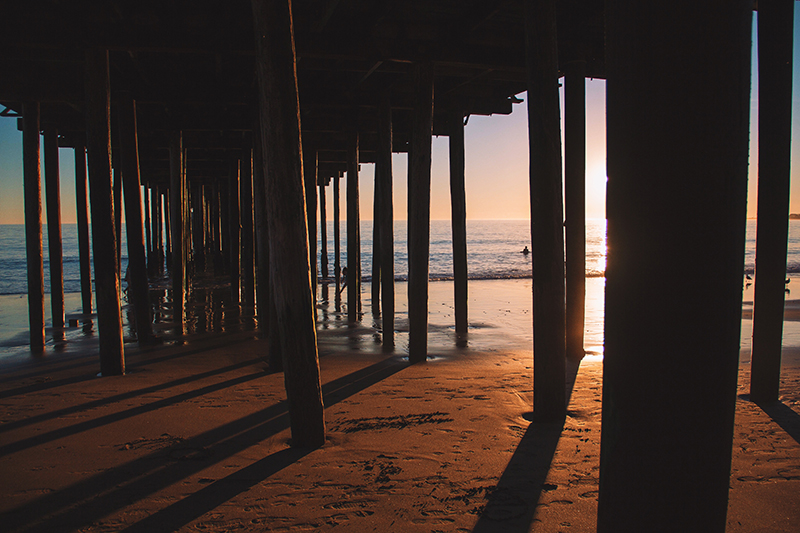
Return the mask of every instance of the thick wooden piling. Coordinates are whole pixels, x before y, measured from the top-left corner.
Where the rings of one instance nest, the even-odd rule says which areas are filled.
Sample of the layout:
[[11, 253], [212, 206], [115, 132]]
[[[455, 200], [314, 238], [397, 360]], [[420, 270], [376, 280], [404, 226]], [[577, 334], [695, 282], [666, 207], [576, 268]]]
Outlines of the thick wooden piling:
[[60, 195], [60, 175], [58, 145], [58, 134], [55, 128], [48, 126], [44, 131], [45, 188], [47, 203], [48, 248], [50, 271], [50, 285], [53, 337], [58, 340], [63, 339], [64, 321], [64, 286]]
[[172, 250], [172, 241], [170, 211], [170, 191], [168, 187], [164, 191], [164, 214], [163, 218], [164, 222], [165, 252], [166, 266], [169, 271], [171, 271]]
[[173, 131], [170, 136], [169, 152], [170, 156], [170, 209], [172, 240], [172, 269], [171, 274], [173, 313], [173, 321], [175, 325], [175, 334], [180, 337], [184, 332], [184, 307], [186, 284], [185, 212], [186, 208], [185, 198], [186, 186], [183, 157], [183, 142], [182, 131]]
[[412, 126], [409, 160], [408, 203], [408, 270], [409, 361], [414, 362], [426, 361], [427, 356], [428, 290], [430, 231], [430, 197], [434, 78], [434, 65], [428, 62], [418, 65], [415, 70], [416, 101]]
[[[269, 316], [270, 310], [269, 301], [270, 297], [269, 280], [269, 254], [268, 225], [266, 211], [266, 204], [264, 176], [265, 172], [263, 155], [260, 122], [256, 119], [253, 130], [253, 198], [257, 268], [256, 269], [256, 305], [258, 325], [259, 330], [269, 339]], [[269, 342], [270, 354], [274, 343]]]
[[128, 295], [133, 305], [137, 337], [140, 343], [147, 343], [152, 338], [152, 322], [146, 260], [143, 238], [143, 229], [141, 191], [136, 113], [136, 106], [131, 93], [120, 93], [118, 104], [118, 112], [117, 123], [124, 192], [126, 229], [128, 256]]
[[121, 228], [122, 222], [121, 218], [122, 212], [122, 189], [119, 160], [119, 156], [114, 153], [112, 148], [112, 182], [114, 201], [114, 218], [116, 242], [117, 247], [116, 250], [117, 254], [116, 259], [118, 278], [125, 274], [120, 271], [121, 265]]
[[329, 276], [327, 237], [327, 225], [326, 202], [326, 184], [327, 178], [319, 179], [319, 201], [320, 223], [320, 243], [321, 247], [320, 252], [320, 276], [323, 280], [327, 280]]
[[[608, 241], [598, 532], [640, 531], [644, 525], [656, 524], [659, 531], [725, 532], [739, 360], [745, 239], [750, 99], [752, 2], [697, 2], [690, 0], [662, 3], [621, 0], [608, 10], [606, 22], [608, 190], [607, 195]], [[674, 279], [677, 271], [681, 278], [667, 287], [655, 280]]]
[[465, 167], [464, 132], [463, 114], [460, 110], [452, 111], [450, 118], [449, 145], [450, 167], [451, 219], [453, 256], [455, 326], [459, 344], [465, 344], [468, 327], [468, 275], [467, 252], [466, 217]]
[[163, 273], [164, 269], [164, 239], [163, 230], [164, 226], [163, 222], [164, 214], [162, 201], [163, 195], [163, 191], [161, 186], [154, 187], [155, 193], [155, 216], [156, 242], [157, 248], [156, 252], [157, 264], [156, 269], [159, 274]]
[[392, 142], [392, 113], [390, 95], [385, 93], [381, 98], [378, 109], [378, 149], [376, 167], [376, 183], [380, 184], [379, 210], [378, 217], [373, 223], [379, 224], [381, 245], [379, 258], [372, 258], [380, 261], [381, 278], [382, 338], [384, 351], [391, 351], [394, 346], [394, 316], [395, 312], [394, 271], [393, 201]]
[[361, 279], [360, 270], [360, 223], [359, 200], [359, 134], [352, 130], [348, 136], [347, 159], [346, 207], [347, 211], [347, 276], [346, 280], [347, 290], [348, 322], [352, 325], [358, 321], [360, 306]]
[[586, 180], [585, 61], [569, 62], [566, 67], [565, 82], [565, 139], [564, 156], [566, 235], [566, 356], [573, 361], [580, 361], [584, 355], [584, 339], [586, 266], [586, 227], [585, 222]]
[[252, 0], [257, 51], [256, 61], [259, 81], [262, 139], [265, 159], [269, 162], [269, 172], [266, 178], [266, 192], [270, 234], [270, 264], [275, 306], [281, 328], [281, 342], [283, 349], [284, 375], [291, 423], [292, 447], [318, 447], [325, 443], [324, 407], [322, 399], [310, 274], [310, 265], [306, 223], [302, 147], [291, 7], [291, 1]]
[[556, 420], [564, 416], [566, 411], [565, 380], [565, 293], [560, 119], [558, 85], [555, 0], [546, 0], [525, 3], [526, 55], [528, 70], [528, 117], [530, 165], [531, 227], [533, 260], [534, 356], [534, 415], [537, 420]]
[[241, 208], [240, 212], [241, 228], [241, 247], [242, 291], [241, 304], [248, 313], [253, 313], [255, 304], [255, 269], [254, 236], [253, 189], [253, 170], [252, 141], [249, 140], [242, 153], [240, 179], [240, 196]]
[[117, 246], [113, 208], [114, 202], [112, 187], [109, 76], [108, 54], [106, 50], [90, 49], [85, 52], [86, 68], [85, 88], [88, 165], [91, 200], [92, 237], [100, 351], [101, 374], [105, 376], [124, 374], [125, 368], [117, 264]]
[[33, 352], [42, 352], [45, 344], [45, 320], [42, 226], [40, 140], [39, 126], [40, 122], [40, 108], [38, 102], [26, 102], [23, 106], [23, 151], [24, 197], [28, 294], [28, 301], [30, 336], [30, 347]]
[[792, 79], [794, 1], [789, 0], [762, 0], [758, 5], [758, 50], [759, 98], [758, 143], [759, 147], [758, 178], [758, 217], [756, 241], [756, 267], [752, 342], [750, 395], [753, 401], [777, 401], [779, 394], [787, 250], [788, 237], [791, 163]]
[[155, 278], [161, 270], [159, 265], [161, 260], [160, 255], [160, 240], [159, 223], [158, 206], [160, 198], [158, 192], [158, 186], [152, 185], [150, 188], [150, 216], [151, 238], [151, 245], [152, 249], [149, 259], [149, 269]]
[[341, 290], [341, 263], [340, 256], [341, 252], [340, 237], [340, 193], [339, 188], [341, 175], [333, 177], [333, 212], [334, 222], [333, 226], [334, 238], [334, 260], [335, 292], [335, 299], [337, 310], [341, 300], [340, 292]]
[[373, 197], [372, 230], [372, 240], [373, 244], [372, 249], [371, 274], [371, 307], [373, 315], [376, 317], [380, 315], [381, 269], [380, 256], [381, 258], [381, 237], [379, 220], [380, 216], [381, 188], [382, 185], [379, 176], [379, 171], [376, 164], [374, 175]]
[[194, 185], [191, 189], [192, 217], [191, 229], [192, 237], [192, 263], [194, 272], [203, 272], [205, 267], [204, 217], [203, 194], [203, 189], [202, 185]]
[[153, 264], [152, 249], [151, 223], [150, 220], [150, 188], [148, 184], [144, 184], [142, 197], [143, 196], [144, 225], [145, 233], [145, 241], [146, 261], [148, 272], [148, 277], [151, 273], [151, 265]]
[[234, 306], [239, 306], [241, 295], [241, 233], [240, 210], [240, 165], [239, 160], [232, 160], [231, 169], [228, 182], [228, 210], [230, 258], [230, 277], [232, 304]]
[[316, 262], [316, 248], [317, 234], [316, 230], [317, 222], [317, 206], [316, 187], [318, 171], [318, 160], [316, 148], [306, 145], [303, 152], [304, 159], [303, 164], [306, 205], [307, 226], [308, 230], [308, 244], [310, 257], [311, 281], [312, 293], [316, 302], [317, 273]]
[[[84, 141], [75, 144], [75, 172], [76, 194], [76, 213], [78, 237], [79, 262], [82, 302], [82, 311], [84, 315], [91, 315], [93, 307], [92, 300], [91, 259], [90, 253], [88, 199], [87, 190], [86, 152]], [[85, 321], [89, 322], [88, 317]]]

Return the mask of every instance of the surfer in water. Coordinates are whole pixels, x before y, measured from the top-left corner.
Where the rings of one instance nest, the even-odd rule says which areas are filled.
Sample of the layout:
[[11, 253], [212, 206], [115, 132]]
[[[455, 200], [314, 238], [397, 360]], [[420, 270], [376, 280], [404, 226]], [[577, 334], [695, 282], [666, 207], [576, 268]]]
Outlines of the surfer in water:
[[530, 252], [530, 251], [526, 245], [523, 250], [520, 252], [524, 255], [528, 255]]

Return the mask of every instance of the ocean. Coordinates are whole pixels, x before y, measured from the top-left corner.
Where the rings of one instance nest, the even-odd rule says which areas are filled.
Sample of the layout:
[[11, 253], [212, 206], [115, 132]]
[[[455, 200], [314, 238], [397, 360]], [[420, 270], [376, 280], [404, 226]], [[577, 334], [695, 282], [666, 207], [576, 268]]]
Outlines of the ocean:
[[[530, 278], [532, 256], [519, 253], [525, 246], [530, 246], [530, 228], [528, 220], [467, 220], [468, 271], [470, 279], [481, 280]], [[23, 225], [0, 225], [0, 295], [27, 294], [25, 238]], [[450, 222], [445, 220], [431, 221], [430, 266], [430, 280], [435, 281], [452, 279], [452, 251]], [[588, 219], [587, 224], [587, 277], [603, 277], [606, 257], [605, 232], [605, 219]], [[62, 230], [65, 293], [80, 292], [80, 279], [76, 224], [63, 224]], [[395, 274], [398, 281], [408, 280], [408, 257], [406, 221], [395, 221]], [[786, 274], [791, 275], [800, 273], [800, 220], [791, 220]], [[361, 221], [362, 274], [365, 281], [370, 281], [372, 257], [372, 221]], [[752, 275], [755, 264], [755, 220], [748, 220], [744, 271]], [[334, 257], [333, 222], [327, 224], [329, 274], [333, 274]], [[46, 225], [43, 233], [45, 289], [49, 293], [49, 262]], [[341, 222], [341, 265], [346, 266], [346, 222]], [[122, 238], [122, 271], [127, 267], [127, 244], [123, 227]]]

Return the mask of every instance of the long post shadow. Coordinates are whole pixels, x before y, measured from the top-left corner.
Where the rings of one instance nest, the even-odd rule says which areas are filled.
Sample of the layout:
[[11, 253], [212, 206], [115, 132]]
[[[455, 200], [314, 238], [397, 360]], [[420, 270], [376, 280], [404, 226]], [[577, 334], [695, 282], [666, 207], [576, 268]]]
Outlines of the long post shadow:
[[[226, 459], [288, 428], [289, 418], [286, 402], [282, 401], [266, 408], [129, 462], [17, 507], [2, 515], [5, 531], [47, 532], [59, 530], [77, 530], [184, 479]], [[147, 518], [140, 531], [172, 531], [198, 517], [295, 461], [311, 450], [274, 454], [224, 478], [235, 483], [220, 480]], [[393, 357], [325, 384], [322, 389], [327, 408], [385, 379], [407, 367], [407, 363]]]
[[780, 401], [772, 402], [756, 402], [756, 405], [760, 408], [790, 436], [800, 445], [800, 415], [782, 402]]
[[[523, 436], [494, 490], [487, 497], [487, 503], [474, 528], [472, 533], [493, 533], [501, 529], [505, 533], [529, 533], [535, 515], [538, 502], [542, 492], [546, 488], [545, 483], [563, 429], [566, 418], [551, 422], [532, 422]], [[566, 381], [566, 401], [568, 406], [573, 391], [580, 363], [572, 363], [568, 359]]]

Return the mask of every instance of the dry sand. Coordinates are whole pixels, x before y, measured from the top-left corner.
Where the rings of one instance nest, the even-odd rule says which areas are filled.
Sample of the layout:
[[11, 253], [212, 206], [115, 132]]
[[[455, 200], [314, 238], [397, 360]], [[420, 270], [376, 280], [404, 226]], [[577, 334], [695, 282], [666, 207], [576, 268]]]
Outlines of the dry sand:
[[[484, 303], [472, 302], [473, 327], [468, 348], [455, 348], [446, 293], [452, 284], [431, 284], [431, 362], [409, 366], [403, 355], [406, 334], [399, 333], [397, 355], [382, 354], [367, 314], [362, 328], [346, 328], [341, 316], [328, 310], [319, 337], [329, 442], [313, 452], [290, 449], [282, 376], [265, 372], [264, 342], [246, 330], [196, 335], [183, 345], [165, 345], [144, 351], [127, 343], [128, 375], [98, 378], [96, 350], [91, 342], [74, 340], [36, 360], [22, 353], [0, 359], [0, 528], [4, 531], [398, 531], [554, 532], [594, 531], [598, 488], [602, 363], [590, 357], [581, 364], [572, 389], [568, 416], [563, 424], [532, 424], [527, 420], [532, 403], [531, 356], [525, 307], [514, 307], [520, 282], [472, 283], [471, 299], [484, 293]], [[727, 531], [796, 531], [800, 509], [800, 367], [785, 364], [781, 402], [762, 408], [747, 400], [747, 366], [741, 368]]]

